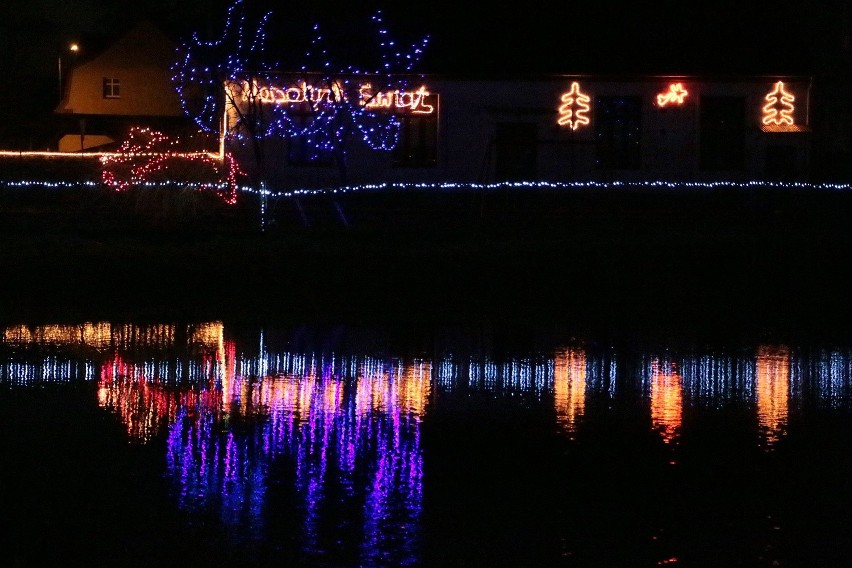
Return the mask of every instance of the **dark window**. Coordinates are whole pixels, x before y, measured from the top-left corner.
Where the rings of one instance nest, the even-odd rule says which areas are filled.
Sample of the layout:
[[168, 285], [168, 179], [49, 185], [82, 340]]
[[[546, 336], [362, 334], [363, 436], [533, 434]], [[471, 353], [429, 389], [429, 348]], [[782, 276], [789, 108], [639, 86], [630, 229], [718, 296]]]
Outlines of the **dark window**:
[[397, 117], [401, 124], [399, 139], [393, 151], [393, 165], [400, 167], [429, 167], [437, 164], [437, 156], [438, 124], [436, 115], [405, 115]]
[[103, 98], [120, 98], [120, 82], [118, 78], [113, 78], [103, 77]]
[[495, 176], [497, 181], [522, 181], [533, 180], [537, 178], [537, 125], [533, 123], [497, 123], [496, 128], [495, 155]]
[[700, 169], [705, 170], [743, 170], [745, 161], [745, 99], [741, 97], [700, 97]]
[[596, 97], [594, 111], [596, 163], [598, 168], [607, 170], [618, 169], [630, 170], [641, 169], [641, 97]]

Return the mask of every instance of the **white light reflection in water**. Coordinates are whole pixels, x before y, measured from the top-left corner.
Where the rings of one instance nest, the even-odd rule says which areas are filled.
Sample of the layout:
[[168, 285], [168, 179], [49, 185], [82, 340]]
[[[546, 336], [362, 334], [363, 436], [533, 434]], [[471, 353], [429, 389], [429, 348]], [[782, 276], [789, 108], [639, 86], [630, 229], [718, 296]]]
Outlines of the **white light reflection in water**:
[[801, 401], [806, 399], [821, 401], [833, 407], [838, 407], [852, 399], [852, 390], [849, 379], [852, 374], [852, 359], [848, 354], [835, 350], [819, 350], [816, 354], [807, 359], [791, 356], [790, 396], [792, 400]]
[[536, 398], [540, 398], [552, 393], [555, 364], [554, 359], [540, 357], [534, 358], [519, 358], [498, 362], [478, 356], [472, 356], [466, 360], [450, 355], [436, 363], [436, 386], [448, 391], [459, 389], [481, 390], [503, 395], [517, 394], [522, 395], [530, 395]]
[[54, 356], [49, 356], [36, 362], [8, 360], [0, 362], [0, 384], [15, 387], [31, 387], [48, 384], [59, 384], [93, 380], [96, 375], [96, 367], [92, 362], [73, 359], [67, 359]]
[[754, 399], [755, 387], [755, 367], [754, 358], [715, 353], [684, 356], [679, 360], [684, 388], [689, 395], [690, 404], [714, 408], [739, 401], [750, 401]]
[[790, 389], [790, 357], [789, 350], [785, 347], [760, 346], [757, 351], [756, 362], [756, 403], [758, 423], [767, 443], [770, 447], [779, 440], [785, 429], [788, 421]]

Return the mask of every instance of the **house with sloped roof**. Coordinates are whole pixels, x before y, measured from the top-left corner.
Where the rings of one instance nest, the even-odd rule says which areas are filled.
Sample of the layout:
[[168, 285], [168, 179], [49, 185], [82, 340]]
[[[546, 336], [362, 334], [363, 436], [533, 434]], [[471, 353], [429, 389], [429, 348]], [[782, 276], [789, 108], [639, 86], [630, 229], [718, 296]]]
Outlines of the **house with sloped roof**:
[[114, 148], [124, 139], [132, 126], [144, 125], [161, 131], [177, 133], [192, 128], [181, 108], [180, 101], [171, 81], [170, 66], [174, 59], [176, 44], [149, 21], [141, 21], [113, 44], [87, 61], [81, 62], [71, 69], [64, 87], [64, 96], [55, 111], [60, 121], [61, 134], [58, 143], [58, 150], [64, 152], [88, 151]]

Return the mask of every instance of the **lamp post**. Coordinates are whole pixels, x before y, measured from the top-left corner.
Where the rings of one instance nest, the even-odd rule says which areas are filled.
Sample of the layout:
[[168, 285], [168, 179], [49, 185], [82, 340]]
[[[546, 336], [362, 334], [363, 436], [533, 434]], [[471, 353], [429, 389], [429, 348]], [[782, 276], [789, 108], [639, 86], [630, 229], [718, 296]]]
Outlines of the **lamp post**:
[[[62, 54], [60, 53], [58, 57], [58, 75], [59, 99], [61, 102], [64, 94], [63, 84], [62, 73]], [[79, 44], [75, 43], [71, 43], [68, 48], [71, 53], [75, 55], [79, 52]]]

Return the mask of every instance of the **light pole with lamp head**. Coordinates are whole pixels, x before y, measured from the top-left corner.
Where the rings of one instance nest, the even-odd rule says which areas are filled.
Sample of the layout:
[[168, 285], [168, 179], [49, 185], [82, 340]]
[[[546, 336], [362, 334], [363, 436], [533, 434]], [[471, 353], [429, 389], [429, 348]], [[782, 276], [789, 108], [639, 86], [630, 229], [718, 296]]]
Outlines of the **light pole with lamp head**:
[[[62, 54], [60, 53], [58, 57], [58, 75], [59, 99], [61, 103], [64, 93], [63, 85], [62, 70]], [[75, 43], [71, 43], [68, 48], [71, 53], [75, 55], [79, 52], [79, 44]]]

